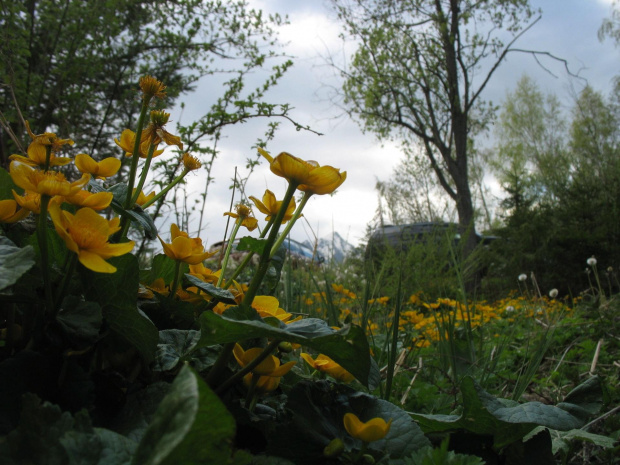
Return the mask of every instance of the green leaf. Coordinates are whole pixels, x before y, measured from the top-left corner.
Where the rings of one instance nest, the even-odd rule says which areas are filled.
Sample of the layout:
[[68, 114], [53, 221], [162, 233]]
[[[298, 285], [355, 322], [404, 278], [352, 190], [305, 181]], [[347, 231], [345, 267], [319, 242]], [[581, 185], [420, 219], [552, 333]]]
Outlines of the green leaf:
[[265, 245], [268, 241], [265, 239], [259, 239], [247, 236], [242, 238], [241, 238], [239, 242], [235, 248], [239, 251], [250, 251], [260, 255], [263, 253]]
[[209, 311], [203, 313], [199, 319], [201, 330], [201, 337], [194, 349], [216, 344], [222, 344], [256, 338], [267, 337], [300, 344], [313, 349], [330, 357], [357, 378], [363, 385], [368, 386], [369, 380], [375, 377], [371, 370], [377, 370], [376, 365], [372, 365], [368, 343], [362, 329], [357, 326], [347, 326], [337, 331], [329, 327], [325, 321], [312, 318], [305, 319], [286, 325], [281, 323], [279, 328], [269, 325], [259, 317], [253, 309], [240, 307], [227, 310], [222, 316]]
[[169, 371], [174, 369], [180, 361], [183, 361], [190, 354], [193, 347], [198, 341], [200, 337], [200, 332], [192, 330], [182, 330], [173, 329], [169, 330], [164, 330], [159, 332], [159, 342], [155, 358], [155, 364], [154, 371]]
[[102, 315], [101, 308], [98, 303], [94, 302], [83, 301], [79, 298], [75, 296], [67, 296], [63, 301], [56, 317], [56, 319], [64, 333], [72, 342], [79, 344], [93, 344], [99, 337], [99, 333], [102, 323]]
[[499, 449], [513, 442], [518, 441], [539, 425], [558, 430], [568, 430], [581, 427], [585, 421], [568, 412], [567, 407], [577, 410], [582, 408], [574, 404], [564, 402], [562, 407], [546, 405], [539, 402], [530, 402], [522, 404], [507, 403], [491, 395], [482, 389], [471, 377], [465, 377], [460, 385], [463, 398], [463, 413], [459, 415], [434, 415], [412, 414], [413, 418], [419, 423], [425, 432], [434, 432], [463, 429], [476, 434], [493, 436], [495, 449]]
[[315, 382], [303, 381], [296, 384], [290, 392], [285, 406], [289, 417], [278, 419], [275, 432], [267, 437], [268, 443], [267, 453], [281, 456], [300, 464], [324, 463], [323, 450], [334, 438], [342, 439], [347, 449], [360, 449], [362, 445], [360, 441], [349, 436], [344, 427], [343, 419], [345, 414], [351, 412], [355, 414], [364, 422], [379, 416], [387, 421], [392, 420], [390, 430], [384, 439], [370, 443], [369, 449], [380, 456], [385, 453], [392, 459], [404, 458], [420, 448], [428, 447], [430, 443], [417, 425], [406, 412], [391, 403], [357, 391], [347, 385], [321, 381]]
[[[175, 261], [164, 254], [157, 254], [152, 261], [151, 268], [141, 272], [141, 282], [151, 285], [156, 279], [161, 278], [167, 284], [172, 283], [175, 273]], [[181, 273], [187, 270], [187, 264], [183, 264], [181, 267]]]
[[0, 290], [3, 290], [12, 285], [35, 264], [35, 253], [33, 247], [28, 245], [23, 248], [16, 247], [14, 243], [4, 236], [0, 236]]
[[137, 307], [137, 297], [139, 268], [136, 257], [130, 254], [125, 255], [107, 260], [118, 269], [112, 274], [96, 273], [85, 269], [83, 273], [84, 286], [88, 300], [96, 301], [101, 306], [104, 317], [111, 329], [139, 351], [145, 362], [150, 363], [154, 358], [160, 334], [155, 326]]
[[133, 441], [112, 431], [92, 427], [88, 414], [84, 411], [79, 412], [73, 417], [68, 412], [62, 412], [58, 406], [46, 402], [42, 403], [39, 398], [32, 394], [26, 394], [20, 423], [16, 429], [10, 433], [0, 446], [0, 456], [2, 463], [8, 465], [30, 463], [41, 465], [122, 465], [129, 464], [137, 444]]
[[139, 445], [132, 464], [140, 465], [177, 464], [226, 463], [231, 455], [231, 442], [235, 433], [235, 421], [218, 398], [194, 371], [188, 367], [184, 367], [176, 378], [169, 393], [163, 400]]
[[615, 441], [613, 438], [592, 433], [578, 429], [574, 429], [566, 432], [556, 431], [552, 432], [553, 438], [553, 453], [555, 454], [561, 450], [568, 451], [569, 449], [569, 442], [575, 440], [588, 442], [600, 447], [608, 449], [615, 447]]
[[132, 221], [142, 228], [149, 239], [156, 239], [158, 231], [151, 216], [138, 205], [136, 205], [130, 210], [125, 210], [124, 206], [126, 201], [127, 189], [127, 185], [122, 183], [118, 183], [110, 187], [106, 190], [93, 181], [89, 185], [93, 187], [93, 191], [101, 192], [104, 191], [110, 192], [114, 195], [111, 204], [112, 209], [120, 216], [129, 216]]
[[193, 287], [194, 285], [211, 296], [224, 303], [231, 304], [236, 304], [234, 297], [230, 291], [217, 287], [209, 283], [207, 283], [192, 275], [186, 272], [185, 277]]

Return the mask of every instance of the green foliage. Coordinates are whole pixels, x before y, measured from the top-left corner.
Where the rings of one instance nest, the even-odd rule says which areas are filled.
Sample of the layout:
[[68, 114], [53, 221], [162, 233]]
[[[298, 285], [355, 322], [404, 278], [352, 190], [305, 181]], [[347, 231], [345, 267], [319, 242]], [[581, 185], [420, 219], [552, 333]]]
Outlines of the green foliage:
[[448, 440], [443, 440], [440, 448], [425, 448], [413, 453], [411, 456], [406, 458], [402, 464], [406, 465], [482, 465], [485, 463], [479, 457], [468, 455], [458, 454], [448, 450]]
[[4, 290], [13, 284], [34, 265], [34, 250], [30, 245], [23, 248], [16, 247], [10, 240], [3, 236], [0, 236], [0, 291]]

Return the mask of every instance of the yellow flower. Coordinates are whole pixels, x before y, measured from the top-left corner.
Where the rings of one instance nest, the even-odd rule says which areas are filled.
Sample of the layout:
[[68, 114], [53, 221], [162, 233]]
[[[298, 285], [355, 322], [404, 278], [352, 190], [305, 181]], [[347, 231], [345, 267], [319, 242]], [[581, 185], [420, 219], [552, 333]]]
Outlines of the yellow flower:
[[186, 232], [180, 231], [176, 224], [171, 224], [171, 244], [166, 243], [158, 236], [166, 255], [174, 260], [185, 262], [191, 265], [196, 265], [216, 253], [205, 252], [200, 238], [190, 238]]
[[258, 220], [250, 215], [252, 215], [251, 209], [247, 206], [241, 203], [235, 206], [235, 213], [231, 212], [227, 212], [222, 215], [225, 216], [229, 216], [236, 219], [241, 218], [241, 225], [246, 227], [250, 231], [254, 230], [258, 225]]
[[386, 436], [390, 429], [392, 419], [387, 422], [381, 418], [374, 418], [365, 423], [361, 422], [359, 418], [354, 413], [347, 413], [344, 417], [344, 424], [345, 428], [350, 435], [355, 438], [361, 440], [366, 443], [382, 439]]
[[153, 110], [151, 113], [151, 123], [142, 131], [141, 143], [151, 144], [156, 146], [163, 141], [168, 145], [174, 145], [183, 150], [183, 144], [179, 136], [176, 136], [166, 131], [163, 127], [168, 121], [170, 114], [165, 112], [162, 110]]
[[258, 151], [262, 155], [269, 161], [271, 171], [278, 176], [283, 177], [291, 181], [298, 183], [298, 190], [319, 195], [328, 194], [334, 192], [346, 179], [347, 173], [330, 166], [320, 166], [317, 162], [303, 160], [292, 155], [284, 151], [274, 158], [270, 154], [264, 150], [259, 148]]
[[219, 278], [220, 272], [214, 272], [208, 268], [206, 268], [202, 262], [197, 264], [191, 265], [189, 266], [189, 270], [191, 275], [197, 277], [203, 281], [209, 283], [216, 284]]
[[[125, 151], [127, 157], [132, 157], [135, 143], [136, 134], [129, 129], [125, 129], [122, 133], [120, 139], [114, 139], [115, 143], [122, 149]], [[149, 145], [149, 141], [141, 142], [139, 150], [140, 152], [140, 158], [146, 158], [147, 156]], [[163, 150], [155, 150], [153, 154], [153, 158], [154, 158], [162, 154], [165, 151]]]
[[89, 173], [97, 179], [103, 179], [115, 175], [121, 167], [121, 161], [113, 157], [109, 157], [99, 162], [96, 161], [88, 155], [83, 153], [77, 155], [75, 159], [75, 164], [79, 171], [83, 173]]
[[315, 360], [308, 353], [300, 353], [301, 357], [313, 368], [330, 376], [338, 381], [349, 383], [354, 379], [354, 376], [335, 362], [329, 357], [320, 353]]
[[50, 171], [45, 172], [14, 161], [10, 165], [10, 174], [15, 184], [25, 190], [50, 196], [58, 195], [65, 196], [69, 196], [73, 195], [83, 188], [90, 179], [90, 174], [83, 174], [79, 180], [72, 182], [67, 181], [64, 175], [60, 172]]
[[51, 146], [51, 152], [54, 153], [56, 152], [65, 145], [73, 145], [74, 141], [70, 139], [61, 139], [57, 137], [55, 133], [44, 133], [39, 135], [35, 135], [32, 131], [29, 125], [29, 121], [25, 121], [25, 125], [28, 133], [34, 143], [40, 144], [44, 146]]
[[[40, 142], [33, 141], [28, 147], [27, 152], [28, 156], [24, 157], [20, 155], [14, 154], [9, 157], [10, 160], [19, 162], [31, 166], [43, 167], [46, 162], [46, 146]], [[52, 152], [50, 154], [49, 167], [58, 166], [62, 166], [71, 162], [71, 158], [58, 157]]]
[[57, 202], [52, 202], [48, 209], [56, 230], [65, 243], [68, 249], [77, 254], [79, 262], [90, 270], [101, 273], [116, 273], [116, 268], [105, 261], [112, 257], [123, 255], [130, 252], [134, 246], [134, 242], [130, 241], [125, 243], [111, 244], [108, 241], [109, 236], [119, 230], [120, 219], [117, 217], [111, 220], [107, 220], [92, 209], [88, 208], [79, 209], [75, 215], [61, 209]]
[[139, 85], [143, 93], [144, 98], [149, 98], [156, 97], [162, 99], [166, 97], [166, 93], [165, 91], [166, 87], [163, 83], [152, 76], [148, 75], [141, 77]]
[[12, 199], [6, 200], [0, 200], [0, 223], [14, 223], [22, 219], [30, 213], [30, 210], [22, 208], [18, 211], [17, 209], [18, 203], [17, 201]]
[[113, 194], [110, 192], [106, 192], [92, 193], [85, 190], [81, 190], [74, 194], [74, 195], [62, 197], [62, 200], [79, 207], [88, 207], [98, 211], [108, 207], [113, 199]]
[[200, 161], [195, 157], [191, 155], [188, 153], [184, 153], [182, 156], [182, 162], [184, 166], [184, 170], [191, 171], [199, 169], [202, 165]]
[[[280, 365], [280, 360], [276, 357], [272, 355], [269, 355], [253, 369], [251, 373], [262, 376], [280, 378], [290, 371], [290, 369], [298, 362], [294, 361], [288, 362], [283, 365]], [[243, 349], [239, 344], [235, 344], [233, 351], [235, 358], [241, 367], [244, 367], [250, 363], [263, 352], [263, 348], [252, 348], [245, 351]]]
[[[156, 194], [154, 190], [147, 195], [145, 195], [143, 191], [141, 191], [136, 201], [136, 204], [140, 206], [144, 205], [147, 202], [154, 198]], [[135, 193], [135, 187], [132, 192]]]
[[[265, 219], [268, 221], [273, 217], [275, 217], [282, 205], [282, 201], [277, 201], [275, 195], [270, 190], [266, 190], [262, 200], [262, 202], [256, 198], [252, 196], [249, 197], [260, 212], [267, 215]], [[289, 204], [283, 218], [282, 225], [291, 219], [296, 207], [294, 197]]]
[[41, 198], [40, 194], [32, 192], [26, 191], [23, 196], [18, 195], [14, 190], [12, 190], [15, 201], [23, 208], [36, 214], [40, 214], [40, 204]]
[[280, 307], [279, 309], [279, 301], [274, 296], [255, 296], [251, 305], [261, 317], [274, 317], [284, 322], [290, 323], [301, 319], [301, 317], [291, 321], [287, 321], [293, 316]]

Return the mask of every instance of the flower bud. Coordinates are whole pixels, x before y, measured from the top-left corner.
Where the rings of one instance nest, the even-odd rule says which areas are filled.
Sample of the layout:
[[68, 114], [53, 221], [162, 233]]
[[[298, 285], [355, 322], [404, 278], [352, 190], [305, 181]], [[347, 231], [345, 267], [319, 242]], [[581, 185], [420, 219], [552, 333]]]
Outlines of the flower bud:
[[373, 465], [375, 464], [375, 460], [373, 456], [369, 454], [364, 454], [362, 457], [362, 463], [368, 465]]
[[324, 448], [323, 452], [323, 456], [328, 458], [337, 457], [341, 455], [344, 450], [344, 445], [343, 441], [339, 438], [335, 438]]
[[278, 348], [279, 351], [285, 353], [289, 353], [293, 351], [293, 347], [291, 343], [289, 342], [283, 341], [279, 343]]

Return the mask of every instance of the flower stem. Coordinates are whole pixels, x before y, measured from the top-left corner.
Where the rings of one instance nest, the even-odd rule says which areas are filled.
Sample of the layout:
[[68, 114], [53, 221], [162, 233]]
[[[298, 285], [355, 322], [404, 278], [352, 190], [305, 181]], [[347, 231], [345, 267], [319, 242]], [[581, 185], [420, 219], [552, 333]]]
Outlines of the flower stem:
[[65, 268], [65, 275], [61, 286], [60, 291], [56, 297], [55, 304], [55, 313], [59, 310], [61, 304], [68, 290], [70, 282], [75, 270], [78, 260], [78, 254], [69, 251], [70, 256], [66, 267]]
[[137, 185], [134, 190], [132, 187], [132, 195], [129, 202], [127, 208], [133, 208], [133, 207], [141, 192], [148, 174], [150, 166], [156, 146], [151, 143], [148, 151], [146, 160], [142, 170], [141, 176]]
[[282, 243], [287, 236], [297, 220], [300, 216], [302, 211], [312, 194], [313, 193], [305, 192], [303, 197], [298, 207], [291, 218], [284, 230], [275, 243], [271, 249], [269, 257], [272, 258], [282, 244]]
[[128, 182], [126, 199], [124, 207], [126, 209], [130, 208], [131, 201], [137, 170], [138, 163], [140, 156], [140, 147], [143, 128], [150, 100], [151, 99], [145, 97], [143, 102], [136, 129], [134, 145]]
[[[157, 201], [162, 197], [166, 195], [169, 191], [185, 177], [190, 170], [184, 169], [181, 174], [174, 179], [168, 186], [150, 200], [146, 202], [142, 205], [142, 208], [145, 209]], [[139, 195], [138, 191], [135, 192]]]
[[174, 279], [170, 290], [170, 298], [174, 298], [177, 289], [180, 281], [180, 272], [181, 266], [183, 262], [180, 260], [176, 260], [175, 263]]
[[216, 287], [220, 287], [223, 281], [226, 268], [227, 268], [228, 262], [236, 235], [244, 219], [241, 215], [236, 221], [230, 236], [228, 240], [227, 246], [222, 264], [220, 275], [217, 282]]
[[40, 212], [37, 227], [37, 236], [41, 258], [42, 274], [44, 285], [45, 296], [47, 309], [50, 313], [54, 311], [54, 301], [51, 283], [49, 259], [49, 254], [47, 238], [47, 215], [49, 202], [51, 198], [49, 195], [41, 194], [40, 207]]

